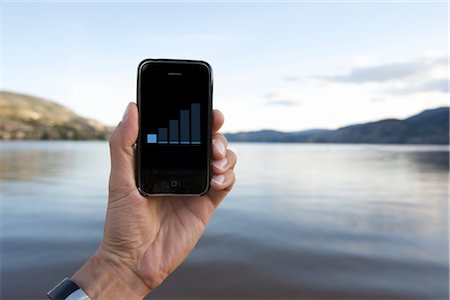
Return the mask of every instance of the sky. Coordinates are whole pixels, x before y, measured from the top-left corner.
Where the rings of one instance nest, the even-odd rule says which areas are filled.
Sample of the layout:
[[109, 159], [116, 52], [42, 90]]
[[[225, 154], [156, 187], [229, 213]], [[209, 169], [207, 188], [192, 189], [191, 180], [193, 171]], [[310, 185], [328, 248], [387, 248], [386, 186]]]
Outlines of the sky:
[[269, 129], [293, 131], [317, 128], [335, 129], [346, 125], [390, 118], [405, 118], [426, 109], [449, 105], [448, 88], [448, 21], [448, 6], [447, 2], [291, 2], [273, 2], [143, 1], [128, 2], [76, 1], [64, 2], [2, 1], [1, 6], [1, 89], [33, 95], [54, 101], [66, 106], [83, 116], [95, 119], [109, 125], [118, 124], [128, 102], [135, 101], [137, 66], [144, 58], [180, 58], [205, 60], [212, 65], [214, 73], [214, 93], [213, 106], [223, 112], [226, 120], [223, 130], [229, 132]]

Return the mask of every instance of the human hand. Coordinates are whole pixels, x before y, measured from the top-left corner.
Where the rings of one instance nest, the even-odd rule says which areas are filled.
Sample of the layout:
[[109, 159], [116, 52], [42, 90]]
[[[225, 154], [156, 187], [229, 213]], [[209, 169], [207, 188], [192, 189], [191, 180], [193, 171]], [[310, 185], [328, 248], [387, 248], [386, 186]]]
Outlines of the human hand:
[[213, 150], [211, 190], [205, 196], [163, 196], [144, 197], [137, 190], [135, 179], [135, 154], [133, 146], [138, 137], [138, 112], [135, 104], [130, 102], [121, 122], [110, 137], [111, 171], [109, 186], [109, 198], [103, 239], [95, 254], [73, 275], [72, 279], [93, 299], [141, 299], [158, 285], [182, 263], [198, 241], [214, 211], [231, 189], [235, 181], [235, 177], [233, 169], [236, 163], [236, 156], [231, 150], [227, 150], [227, 139], [218, 132], [224, 121], [223, 115], [217, 110], [213, 110]]

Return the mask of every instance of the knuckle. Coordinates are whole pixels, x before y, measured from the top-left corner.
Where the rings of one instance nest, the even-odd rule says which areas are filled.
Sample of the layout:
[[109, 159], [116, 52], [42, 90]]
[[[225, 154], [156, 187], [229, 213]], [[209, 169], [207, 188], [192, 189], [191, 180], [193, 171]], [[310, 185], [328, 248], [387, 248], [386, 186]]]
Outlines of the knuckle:
[[236, 155], [233, 151], [228, 149], [227, 152], [227, 156], [232, 165], [236, 164], [237, 160], [237, 156]]
[[215, 133], [213, 139], [216, 140], [222, 140], [222, 134], [220, 133]]
[[109, 145], [111, 146], [115, 146], [118, 142], [118, 135], [117, 133], [118, 129], [116, 128], [110, 136], [109, 139]]
[[226, 145], [228, 144], [228, 140], [225, 135], [221, 134]]
[[224, 190], [229, 191], [232, 189], [236, 181], [236, 177], [234, 172], [231, 170], [229, 170], [229, 175], [228, 173], [226, 177], [227, 179], [224, 189]]
[[226, 180], [229, 183], [233, 181], [234, 179], [234, 172], [230, 169], [228, 170], [227, 170], [225, 174]]

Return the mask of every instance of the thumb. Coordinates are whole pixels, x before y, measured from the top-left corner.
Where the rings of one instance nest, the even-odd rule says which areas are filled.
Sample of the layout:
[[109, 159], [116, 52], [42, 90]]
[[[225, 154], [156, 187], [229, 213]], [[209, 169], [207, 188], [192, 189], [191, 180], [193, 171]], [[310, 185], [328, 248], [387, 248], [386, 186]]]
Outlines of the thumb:
[[109, 186], [110, 193], [120, 197], [136, 189], [135, 172], [135, 159], [134, 148], [133, 146], [137, 139], [138, 135], [138, 111], [135, 103], [129, 103], [121, 121], [112, 134], [109, 141], [111, 158], [111, 170]]

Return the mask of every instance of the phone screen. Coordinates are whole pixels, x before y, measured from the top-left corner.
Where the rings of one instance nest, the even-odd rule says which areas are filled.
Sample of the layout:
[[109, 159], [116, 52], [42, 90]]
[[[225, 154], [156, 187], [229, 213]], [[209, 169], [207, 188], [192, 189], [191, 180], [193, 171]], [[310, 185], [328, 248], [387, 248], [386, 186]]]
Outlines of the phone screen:
[[209, 168], [210, 162], [212, 91], [212, 80], [211, 69], [208, 63], [197, 61], [157, 60], [146, 60], [140, 64], [138, 72], [138, 102], [140, 121], [140, 131], [137, 145], [138, 157], [137, 161], [138, 181], [139, 189], [146, 194], [192, 194], [196, 195], [205, 193], [209, 187]]

